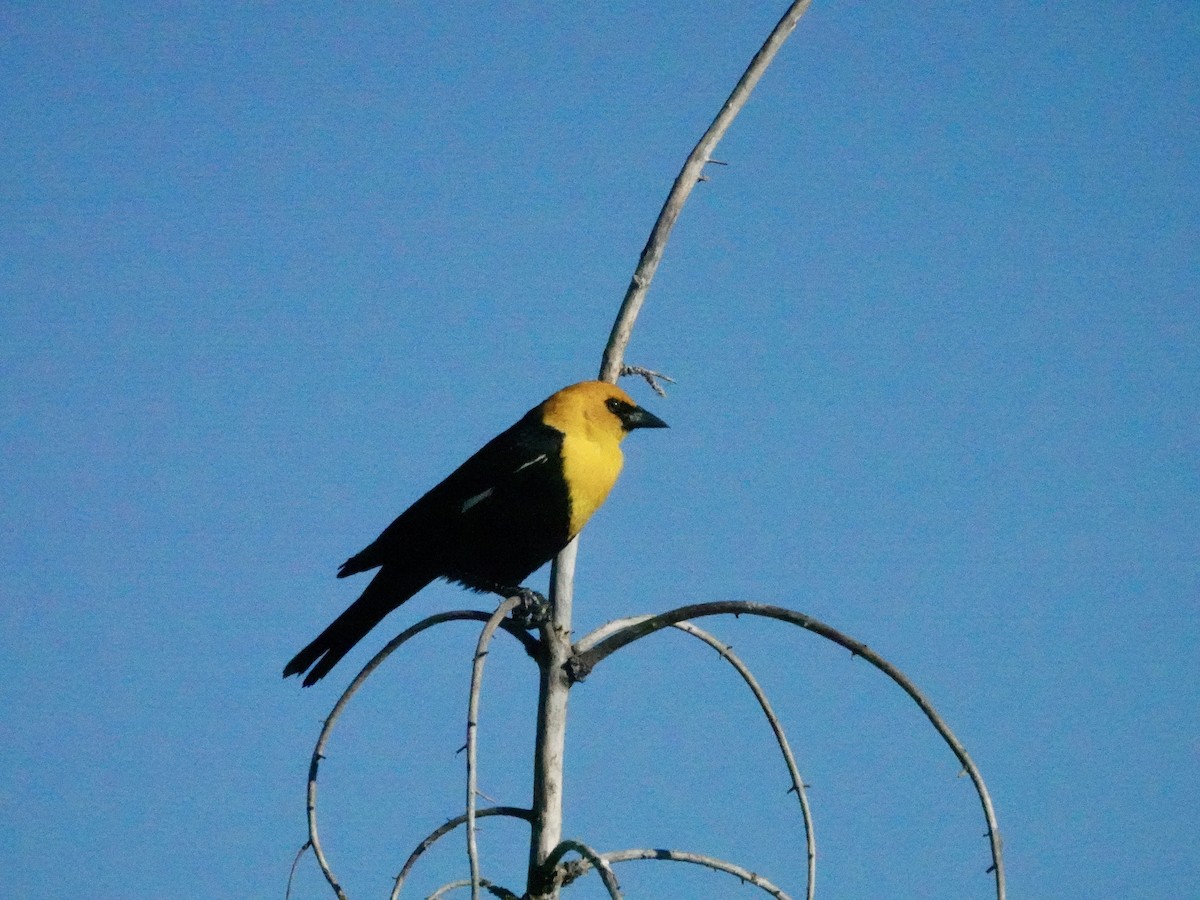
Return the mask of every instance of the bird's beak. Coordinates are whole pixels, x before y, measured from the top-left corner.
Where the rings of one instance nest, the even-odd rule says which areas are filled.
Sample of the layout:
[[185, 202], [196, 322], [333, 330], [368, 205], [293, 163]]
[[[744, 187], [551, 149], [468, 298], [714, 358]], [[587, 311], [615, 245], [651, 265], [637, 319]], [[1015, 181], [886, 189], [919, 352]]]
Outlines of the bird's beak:
[[662, 419], [639, 407], [635, 407], [622, 416], [622, 422], [626, 431], [630, 431], [639, 428], [665, 428], [670, 427]]

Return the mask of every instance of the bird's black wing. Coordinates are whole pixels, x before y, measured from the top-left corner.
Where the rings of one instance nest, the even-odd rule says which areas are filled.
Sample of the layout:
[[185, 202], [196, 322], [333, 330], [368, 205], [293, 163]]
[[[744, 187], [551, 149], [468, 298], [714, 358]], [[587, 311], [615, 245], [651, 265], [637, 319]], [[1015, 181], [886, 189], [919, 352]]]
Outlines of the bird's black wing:
[[284, 676], [306, 672], [305, 687], [318, 681], [385, 616], [437, 577], [450, 578], [476, 590], [503, 591], [515, 587], [566, 543], [569, 502], [561, 473], [562, 434], [530, 414], [484, 447], [396, 519], [372, 544], [343, 564], [338, 577], [380, 568], [361, 596], [285, 666]]
[[513, 587], [566, 544], [570, 508], [566, 486], [562, 476], [562, 433], [544, 423], [533, 412], [493, 439], [390, 524], [371, 545], [345, 562], [339, 571], [339, 578], [381, 566], [395, 565], [419, 568], [484, 590], [496, 584]]

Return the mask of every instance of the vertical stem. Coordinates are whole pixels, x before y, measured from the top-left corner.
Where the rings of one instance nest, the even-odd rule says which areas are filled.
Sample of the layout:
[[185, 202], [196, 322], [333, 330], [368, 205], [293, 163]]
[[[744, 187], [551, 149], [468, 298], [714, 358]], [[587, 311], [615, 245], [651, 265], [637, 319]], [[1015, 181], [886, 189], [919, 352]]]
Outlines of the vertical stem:
[[[566, 667], [572, 653], [571, 636], [573, 580], [578, 541], [577, 537], [554, 560], [551, 578], [551, 621], [541, 628], [543, 651], [540, 667], [539, 698], [532, 811], [533, 815], [527, 893], [530, 900], [558, 900], [558, 888], [543, 876], [542, 865], [562, 839], [563, 764], [569, 683]], [[717, 145], [776, 54], [812, 1], [794, 0], [753, 59], [715, 119], [687, 159], [668, 196], [640, 258], [603, 354], [599, 379], [615, 384], [618, 380], [632, 329], [677, 217]]]
[[551, 621], [541, 628], [543, 651], [541, 660], [532, 811], [533, 815], [528, 878], [528, 896], [533, 900], [557, 900], [558, 888], [542, 878], [541, 867], [560, 842], [562, 835], [563, 774], [567, 705], [570, 686], [566, 666], [571, 654], [571, 631], [574, 571], [578, 545], [577, 537], [554, 560], [551, 573]]

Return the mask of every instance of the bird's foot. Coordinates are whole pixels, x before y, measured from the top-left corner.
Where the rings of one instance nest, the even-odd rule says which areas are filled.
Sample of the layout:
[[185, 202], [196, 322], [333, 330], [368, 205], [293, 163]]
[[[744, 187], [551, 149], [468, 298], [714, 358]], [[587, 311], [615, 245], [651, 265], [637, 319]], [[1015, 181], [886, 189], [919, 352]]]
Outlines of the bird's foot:
[[551, 606], [549, 602], [542, 594], [525, 587], [519, 587], [507, 595], [518, 598], [519, 602], [511, 614], [514, 621], [520, 627], [531, 630], [549, 622], [551, 617]]

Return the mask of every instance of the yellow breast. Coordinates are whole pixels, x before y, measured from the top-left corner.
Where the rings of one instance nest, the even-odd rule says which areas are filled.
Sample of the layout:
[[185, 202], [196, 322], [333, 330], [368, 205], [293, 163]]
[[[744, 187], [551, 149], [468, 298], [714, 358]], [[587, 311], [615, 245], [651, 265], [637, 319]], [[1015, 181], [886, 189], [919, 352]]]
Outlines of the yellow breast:
[[570, 537], [576, 536], [596, 510], [602, 505], [616, 481], [623, 464], [623, 456], [617, 440], [585, 431], [565, 433], [562, 450], [564, 474], [571, 503], [570, 522]]
[[562, 457], [563, 471], [571, 506], [569, 522], [570, 536], [574, 537], [606, 499], [622, 468], [623, 460], [620, 444], [626, 433], [622, 420], [609, 408], [609, 401], [619, 400], [632, 405], [627, 395], [614, 385], [593, 381], [568, 386], [550, 397], [534, 411], [542, 422], [563, 434]]

